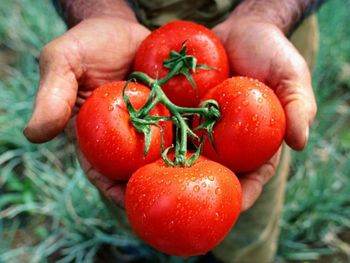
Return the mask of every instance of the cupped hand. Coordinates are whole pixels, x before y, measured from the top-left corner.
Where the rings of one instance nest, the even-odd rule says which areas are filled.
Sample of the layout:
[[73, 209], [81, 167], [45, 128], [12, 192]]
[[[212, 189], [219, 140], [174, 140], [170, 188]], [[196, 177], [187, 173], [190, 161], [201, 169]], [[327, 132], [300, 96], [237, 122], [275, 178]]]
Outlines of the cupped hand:
[[[239, 18], [232, 16], [230, 18], [214, 28], [214, 30], [222, 41], [227, 51], [229, 58], [233, 75], [238, 75], [247, 76], [258, 79], [273, 89], [280, 100], [285, 112], [287, 124], [285, 140], [288, 145], [295, 150], [302, 150], [305, 146], [308, 140], [309, 128], [316, 114], [317, 108], [311, 85], [311, 77], [309, 69], [305, 61], [292, 44], [278, 27], [270, 23], [262, 21], [253, 17], [249, 17]], [[240, 177], [243, 191], [243, 210], [246, 210], [252, 206], [258, 198], [262, 191], [263, 187], [271, 178], [275, 172], [278, 165], [280, 150], [274, 157], [255, 171], [245, 174]]]
[[[40, 56], [40, 81], [32, 116], [24, 130], [24, 134], [31, 142], [40, 143], [50, 140], [64, 130], [70, 120], [75, 126], [74, 115], [92, 90], [107, 82], [124, 79], [130, 69], [131, 64], [139, 44], [150, 32], [132, 19], [123, 19], [106, 16], [104, 17], [95, 17], [84, 20], [44, 47]], [[108, 180], [99, 174], [85, 159], [78, 151], [80, 162], [89, 179], [109, 199], [123, 206], [123, 197], [124, 185]]]

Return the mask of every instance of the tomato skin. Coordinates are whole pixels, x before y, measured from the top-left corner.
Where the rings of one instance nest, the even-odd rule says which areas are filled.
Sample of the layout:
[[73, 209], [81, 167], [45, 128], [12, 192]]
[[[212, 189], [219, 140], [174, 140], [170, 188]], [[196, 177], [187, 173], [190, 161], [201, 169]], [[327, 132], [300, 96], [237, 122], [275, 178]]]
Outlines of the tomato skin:
[[254, 170], [259, 167], [271, 158], [276, 152], [280, 146], [283, 140], [285, 132], [286, 124], [284, 111], [279, 100], [272, 90], [262, 83], [256, 80], [245, 77], [234, 77], [225, 81], [209, 91], [202, 100], [215, 99], [219, 104], [222, 116], [213, 128], [213, 136], [216, 152], [208, 140], [204, 141], [203, 154], [207, 157], [224, 165], [231, 169], [236, 173], [246, 172]]
[[163, 60], [168, 59], [170, 51], [174, 50], [178, 52], [181, 48], [183, 44], [186, 40], [187, 54], [195, 56], [199, 64], [203, 64], [214, 68], [213, 70], [197, 69], [197, 73], [191, 74], [196, 84], [197, 92], [183, 75], [177, 75], [162, 86], [164, 91], [171, 101], [177, 105], [182, 106], [193, 107], [198, 105], [200, 98], [204, 96], [207, 91], [229, 77], [229, 64], [226, 52], [218, 37], [212, 31], [205, 27], [189, 21], [173, 21], [153, 31], [141, 44], [136, 54], [134, 65], [134, 70], [144, 72], [153, 78], [161, 79], [168, 74], [169, 70], [163, 66]]
[[242, 199], [241, 186], [235, 174], [227, 168], [204, 157], [200, 157], [192, 167], [173, 167], [165, 165], [162, 160], [143, 166], [134, 173], [128, 183], [126, 191], [126, 211], [130, 224], [137, 234], [147, 243], [153, 247], [165, 253], [180, 256], [192, 256], [206, 253], [221, 242], [236, 222], [240, 212]]
[[[106, 84], [94, 90], [93, 92], [87, 99], [80, 110], [76, 120], [77, 128], [77, 137], [79, 146], [83, 154], [95, 169], [107, 177], [114, 180], [125, 180], [129, 179], [133, 172], [143, 165], [154, 161], [160, 158], [161, 134], [159, 127], [152, 126], [151, 146], [146, 157], [143, 156], [144, 146], [144, 135], [138, 132], [132, 125], [130, 121], [130, 117], [123, 99], [122, 91], [126, 81], [119, 81]], [[129, 83], [126, 92], [133, 106], [137, 109], [142, 107], [150, 94], [150, 90], [146, 87], [137, 83]], [[164, 122], [159, 124], [164, 127], [165, 131], [164, 141], [167, 146], [171, 145], [172, 139], [172, 126], [171, 122]], [[158, 104], [151, 112], [151, 115], [160, 116], [169, 116], [168, 110], [162, 105]]]

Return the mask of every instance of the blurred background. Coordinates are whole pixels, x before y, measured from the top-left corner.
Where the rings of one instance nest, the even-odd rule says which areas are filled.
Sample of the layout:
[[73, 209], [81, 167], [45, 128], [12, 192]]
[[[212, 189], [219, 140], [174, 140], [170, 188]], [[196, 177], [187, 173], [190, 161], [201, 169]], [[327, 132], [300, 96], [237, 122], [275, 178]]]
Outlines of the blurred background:
[[[42, 46], [65, 31], [65, 27], [48, 0], [0, 0], [0, 262], [110, 262], [106, 259], [127, 259], [121, 252], [132, 249], [134, 254], [142, 256], [150, 262], [184, 262], [178, 257], [169, 258], [149, 248], [136, 238], [126, 235], [103, 205], [97, 192], [89, 183], [80, 168], [75, 157], [74, 149], [63, 135], [44, 145], [31, 145], [22, 134], [22, 130], [30, 115], [38, 81], [38, 56]], [[313, 76], [313, 84], [319, 108], [318, 114], [310, 135], [308, 147], [302, 152], [293, 154], [292, 176], [289, 180], [282, 222], [282, 230], [279, 243], [278, 254], [279, 261], [296, 262], [350, 262], [350, 42], [350, 2], [343, 0], [329, 0], [318, 12], [320, 32], [320, 50]], [[194, 257], [185, 262], [196, 262]]]

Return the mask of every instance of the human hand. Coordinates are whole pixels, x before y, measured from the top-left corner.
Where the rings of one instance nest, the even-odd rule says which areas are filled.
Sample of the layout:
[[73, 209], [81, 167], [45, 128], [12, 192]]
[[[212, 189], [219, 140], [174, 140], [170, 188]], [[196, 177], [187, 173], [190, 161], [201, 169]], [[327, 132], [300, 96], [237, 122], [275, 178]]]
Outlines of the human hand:
[[[285, 140], [288, 145], [295, 150], [302, 150], [305, 146], [307, 142], [309, 132], [309, 128], [316, 114], [316, 104], [312, 89], [310, 72], [304, 59], [285, 36], [281, 29], [272, 23], [262, 20], [255, 16], [239, 16], [239, 14], [234, 14], [227, 20], [214, 28], [214, 30], [222, 41], [227, 51], [230, 61], [230, 65], [234, 75], [239, 75], [253, 77], [263, 82], [273, 89], [278, 97], [285, 111], [287, 126]], [[281, 149], [268, 162], [255, 171], [240, 176], [243, 192], [243, 204], [242, 211], [246, 210], [252, 206], [258, 198], [262, 191], [265, 184], [269, 181], [276, 171], [278, 165]]]
[[[38, 91], [32, 116], [24, 131], [25, 136], [32, 142], [41, 143], [50, 140], [64, 130], [68, 122], [75, 126], [75, 114], [93, 89], [107, 82], [123, 79], [130, 69], [131, 64], [139, 44], [149, 33], [147, 29], [139, 24], [135, 19], [125, 19], [109, 16], [87, 18], [44, 47], [40, 57], [40, 79]], [[81, 165], [91, 182], [109, 199], [123, 207], [124, 185], [105, 178], [92, 167], [81, 154], [78, 148], [78, 154]]]

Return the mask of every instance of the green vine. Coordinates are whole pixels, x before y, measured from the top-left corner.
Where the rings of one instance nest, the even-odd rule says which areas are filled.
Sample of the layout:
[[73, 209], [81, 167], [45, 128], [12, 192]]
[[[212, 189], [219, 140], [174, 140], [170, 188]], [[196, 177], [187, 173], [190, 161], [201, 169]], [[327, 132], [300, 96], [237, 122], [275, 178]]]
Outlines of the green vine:
[[[204, 65], [197, 65], [197, 61], [195, 57], [186, 55], [186, 47], [184, 44], [182, 48], [179, 52], [172, 51], [170, 54], [170, 59], [164, 61], [164, 66], [170, 69], [168, 75], [159, 80], [153, 79], [143, 72], [134, 72], [130, 74], [129, 79], [126, 83], [123, 90], [123, 97], [130, 115], [131, 122], [138, 132], [143, 133], [145, 138], [145, 144], [144, 153], [146, 156], [150, 148], [151, 134], [151, 126], [155, 125], [162, 129], [157, 123], [161, 121], [172, 121], [176, 127], [176, 135], [175, 144], [166, 149], [162, 149], [162, 157], [165, 163], [172, 166], [190, 166], [200, 157], [205, 136], [203, 135], [205, 129], [210, 141], [213, 145], [212, 129], [220, 116], [220, 111], [218, 103], [214, 100], [209, 100], [205, 101], [197, 108], [180, 107], [171, 102], [162, 90], [161, 86], [175, 75], [184, 74], [191, 83], [194, 88], [195, 86], [193, 79], [189, 72], [190, 69], [194, 72], [196, 67], [211, 69]], [[137, 110], [133, 107], [125, 91], [130, 81], [136, 81], [145, 84], [151, 88], [150, 96], [147, 101], [141, 109]], [[153, 116], [149, 115], [150, 111], [159, 103], [163, 104], [171, 113], [171, 117], [167, 116]], [[188, 121], [189, 117], [196, 115], [202, 120], [201, 124], [194, 130], [203, 130], [202, 134], [199, 138], [189, 126]], [[198, 141], [197, 150], [187, 159], [187, 141], [188, 137]], [[174, 147], [175, 156], [173, 161], [168, 158], [168, 151]]]

